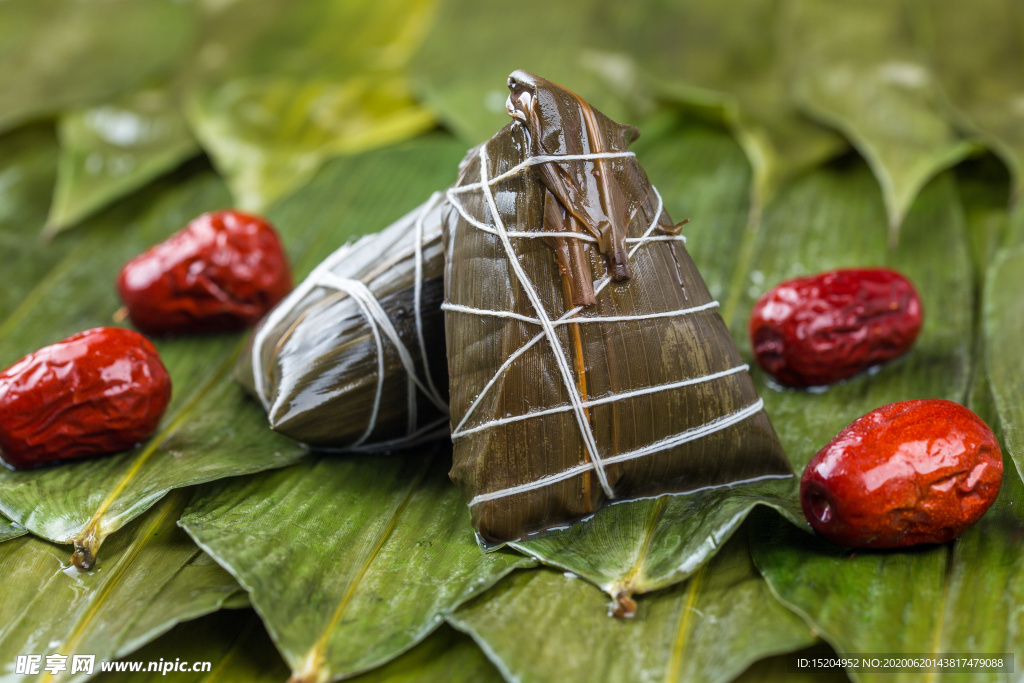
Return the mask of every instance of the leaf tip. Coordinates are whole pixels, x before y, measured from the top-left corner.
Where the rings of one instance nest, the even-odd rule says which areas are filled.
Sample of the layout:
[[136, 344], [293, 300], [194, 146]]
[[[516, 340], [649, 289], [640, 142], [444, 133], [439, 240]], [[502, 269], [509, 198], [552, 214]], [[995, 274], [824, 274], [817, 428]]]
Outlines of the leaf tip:
[[83, 572], [91, 570], [95, 565], [96, 557], [103, 538], [97, 534], [96, 529], [90, 526], [78, 537], [73, 540], [74, 552], [71, 558], [71, 562], [78, 570]]
[[632, 618], [636, 615], [637, 607], [637, 602], [633, 599], [631, 591], [622, 591], [613, 596], [612, 602], [609, 607], [609, 615], [621, 619]]

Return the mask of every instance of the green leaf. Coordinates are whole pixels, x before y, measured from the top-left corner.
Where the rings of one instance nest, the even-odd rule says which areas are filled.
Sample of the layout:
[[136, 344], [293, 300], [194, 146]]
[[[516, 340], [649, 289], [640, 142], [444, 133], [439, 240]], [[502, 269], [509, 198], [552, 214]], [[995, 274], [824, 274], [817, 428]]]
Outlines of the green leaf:
[[193, 37], [195, 19], [191, 4], [166, 0], [99, 0], [83, 3], [54, 0], [9, 0], [0, 4], [0, 62], [6, 66], [0, 73], [0, 132], [35, 117], [52, 115], [67, 107], [96, 103], [142, 83], [145, 79], [164, 72], [182, 59]]
[[60, 117], [61, 156], [57, 183], [45, 233], [48, 238], [73, 225], [114, 201], [136, 190], [200, 151], [168, 91], [152, 89], [133, 93], [108, 104], [70, 111]]
[[754, 371], [755, 383], [797, 473], [845, 425], [869, 411], [891, 402], [920, 398], [944, 398], [962, 402], [966, 398], [972, 366], [975, 289], [963, 213], [951, 173], [940, 175], [923, 190], [906, 218], [898, 248], [888, 249], [885, 236], [886, 215], [877, 187], [865, 165], [853, 159], [850, 164], [818, 170], [794, 183], [767, 207], [754, 251], [754, 259], [744, 278], [742, 299], [730, 323], [743, 354], [749, 356], [750, 341], [745, 332], [750, 311], [757, 298], [782, 280], [841, 267], [882, 266], [896, 269], [912, 280], [922, 299], [924, 326], [913, 348], [899, 359], [818, 392], [780, 388], [757, 367]]
[[[449, 0], [441, 4], [438, 18], [409, 68], [418, 94], [446, 125], [470, 145], [485, 141], [511, 121], [506, 111], [507, 77], [515, 69], [524, 69], [570, 88], [614, 120], [635, 124], [653, 109], [649, 91], [637, 85], [637, 70], [628, 48], [616, 35], [615, 3], [605, 2], [592, 3], [586, 10], [572, 3], [554, 3], [541, 0], [520, 0], [514, 7], [487, 21], [480, 21], [480, 4], [471, 0]], [[628, 5], [629, 12], [643, 11], [640, 6]]]
[[1010, 232], [1010, 222], [1007, 208], [1010, 202], [1010, 182], [1007, 169], [995, 155], [987, 154], [971, 159], [959, 165], [955, 170], [960, 195], [962, 200], [977, 287], [980, 291], [990, 266], [995, 258], [998, 250], [1005, 242]]
[[[191, 92], [186, 113], [193, 130], [227, 180], [238, 207], [259, 211], [308, 182], [325, 161], [336, 155], [352, 154], [410, 137], [435, 125], [432, 114], [414, 101], [403, 70], [434, 15], [434, 0], [388, 0], [384, 2], [361, 2], [299, 4], [270, 2], [266, 10], [274, 21], [246, 20], [259, 27], [247, 40], [226, 48], [220, 36], [238, 29], [220, 16], [208, 20], [221, 28], [209, 37], [200, 54], [215, 55], [223, 70], [203, 76], [202, 85]], [[223, 10], [229, 17], [248, 10], [248, 6]]]
[[[236, 682], [241, 683], [278, 683], [288, 678], [288, 670], [278, 654], [257, 615], [251, 610], [223, 610], [178, 626], [146, 646], [123, 657], [119, 663], [125, 671], [115, 670], [101, 674], [94, 679], [98, 683], [142, 683], [172, 680], [178, 683]], [[210, 663], [210, 671], [174, 671], [162, 672], [162, 660], [170, 665], [178, 660], [190, 667], [200, 663]], [[131, 664], [142, 664], [141, 672], [129, 673]], [[160, 666], [154, 672], [147, 671], [150, 661]]]
[[450, 460], [445, 449], [388, 457], [326, 457], [273, 473], [207, 486], [190, 506], [180, 523], [196, 542], [229, 570], [250, 593], [250, 598], [292, 671], [294, 680], [322, 682], [359, 673], [389, 661], [421, 641], [460, 603], [486, 590], [515, 567], [533, 564], [529, 559], [503, 552], [484, 554], [476, 544], [463, 498], [447, 477]]
[[[239, 589], [231, 576], [202, 553], [175, 524], [188, 496], [180, 492], [168, 498], [107, 545], [108, 558], [102, 568], [84, 573], [63, 566], [64, 549], [30, 535], [0, 544], [0, 567], [8, 588], [0, 594], [0, 663], [5, 680], [12, 678], [17, 654], [94, 654], [98, 663], [120, 657], [172, 628], [177, 623], [217, 610], [222, 602]], [[71, 677], [70, 666], [56, 680], [82, 679], [81, 675]], [[48, 681], [54, 678], [44, 673], [38, 680]]]
[[26, 530], [22, 527], [4, 518], [0, 518], [0, 542], [1, 542], [17, 538], [25, 534]]
[[1024, 15], [1019, 4], [1010, 0], [980, 0], [967, 4], [949, 0], [921, 2], [921, 39], [942, 89], [959, 113], [962, 123], [977, 133], [990, 148], [1003, 159], [1012, 172], [1015, 197], [1019, 198], [1024, 190]]
[[820, 643], [807, 649], [781, 655], [776, 655], [756, 662], [739, 677], [735, 679], [735, 683], [847, 683], [850, 679], [845, 670], [839, 667], [798, 669], [794, 666], [798, 658], [812, 659], [817, 658], [836, 658], [836, 652], [826, 643]]
[[810, 114], [842, 132], [868, 161], [883, 190], [892, 242], [896, 241], [897, 232], [920, 189], [939, 171], [955, 164], [972, 149], [943, 117], [943, 108], [933, 74], [915, 52], [909, 14], [909, 0], [870, 0], [838, 6], [825, 0], [794, 0], [784, 38], [792, 53], [795, 95]]
[[[252, 610], [227, 611], [223, 610], [180, 626], [123, 659], [121, 665], [126, 669], [134, 664], [142, 664], [143, 671], [139, 673], [111, 672], [96, 677], [97, 683], [140, 683], [166, 681], [169, 674], [177, 683], [278, 683], [288, 678], [289, 672], [258, 617]], [[412, 683], [416, 681], [449, 681], [453, 683], [500, 683], [503, 679], [470, 638], [443, 624], [421, 644], [384, 666], [350, 680], [360, 683]], [[198, 663], [210, 662], [210, 671], [146, 672], [149, 662], [160, 664], [161, 660], [172, 666], [178, 660], [188, 667]]]
[[[159, 431], [149, 442], [125, 454], [31, 471], [15, 472], [0, 468], [0, 511], [36, 534], [60, 543], [75, 543], [85, 564], [107, 537], [174, 488], [290, 464], [306, 453], [296, 444], [268, 430], [262, 408], [233, 384], [228, 376], [243, 342], [238, 334], [158, 340], [157, 346], [173, 380], [175, 396]], [[132, 256], [177, 230], [195, 215], [225, 205], [227, 192], [211, 173], [200, 173], [185, 181], [164, 180], [86, 222], [80, 230], [58, 236], [54, 244], [81, 237], [83, 241], [26, 296], [23, 304], [0, 325], [0, 366], [9, 364], [25, 353], [86, 328], [108, 324], [118, 305], [112, 275]], [[275, 208], [269, 215], [283, 237], [299, 278], [351, 236], [386, 226], [443, 184], [463, 153], [461, 144], [436, 136], [402, 147], [335, 161], [304, 191]], [[407, 188], [400, 197], [394, 194], [394, 187]]]
[[805, 118], [789, 99], [785, 47], [775, 29], [783, 6], [782, 0], [743, 0], [726, 3], [691, 0], [684, 2], [665, 2], [647, 5], [651, 10], [643, 13], [635, 6], [627, 6], [632, 17], [623, 20], [631, 25], [631, 35], [625, 40], [659, 94], [700, 107], [718, 108], [744, 150], [754, 171], [754, 192], [758, 202], [769, 200], [786, 181], [841, 152], [847, 145], [839, 135]]
[[52, 245], [43, 245], [37, 238], [45, 219], [56, 176], [58, 147], [54, 132], [49, 126], [33, 125], [0, 136], [0, 253], [4, 254], [3, 272], [5, 281], [0, 290], [0, 324], [10, 313], [21, 305], [30, 291], [64, 256], [76, 246], [77, 238], [64, 240]]
[[357, 683], [409, 683], [433, 681], [444, 681], [448, 683], [500, 683], [504, 680], [499, 672], [474, 642], [468, 637], [443, 624], [423, 642], [408, 652], [384, 666], [352, 679]]
[[1022, 355], [1020, 341], [1024, 332], [1024, 316], [1021, 311], [1022, 306], [1019, 294], [1024, 286], [1024, 246], [1016, 245], [1000, 252], [991, 267], [985, 287], [984, 318], [986, 365], [1007, 448], [1018, 472], [1024, 472], [1024, 374], [1021, 367]]
[[769, 505], [798, 522], [803, 519], [796, 496], [794, 480], [782, 480], [710, 490], [683, 496], [667, 496], [656, 499], [618, 504], [606, 507], [589, 520], [573, 526], [565, 532], [548, 538], [510, 544], [515, 548], [549, 565], [566, 570], [593, 583], [614, 599], [613, 609], [628, 616], [637, 608], [631, 596], [665, 588], [689, 578], [717, 553], [756, 505]]
[[465, 605], [448, 618], [453, 626], [471, 635], [510, 681], [627, 681], [650, 680], [675, 681], [729, 681], [761, 657], [806, 647], [816, 640], [805, 626], [772, 598], [753, 567], [744, 543], [734, 540], [687, 582], [662, 592], [640, 598], [639, 616], [631, 620], [609, 618], [602, 595], [586, 583], [548, 569], [518, 572], [478, 599]]

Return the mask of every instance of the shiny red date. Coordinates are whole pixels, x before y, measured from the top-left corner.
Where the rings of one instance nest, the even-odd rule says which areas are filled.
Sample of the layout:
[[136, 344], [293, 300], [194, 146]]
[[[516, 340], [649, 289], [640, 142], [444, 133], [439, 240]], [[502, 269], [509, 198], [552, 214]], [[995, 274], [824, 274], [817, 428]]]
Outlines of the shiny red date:
[[238, 331], [252, 326], [292, 289], [292, 280], [286, 257], [276, 232], [265, 220], [236, 211], [220, 211], [202, 215], [190, 222], [186, 228], [128, 262], [122, 269], [118, 281], [118, 289], [133, 324], [147, 335], [162, 335]]
[[909, 350], [921, 329], [922, 309], [919, 296], [912, 284], [898, 272], [882, 268], [836, 270], [782, 282], [767, 293], [757, 302], [751, 314], [749, 328], [754, 357], [761, 367], [783, 384], [800, 387], [830, 384], [850, 377], [872, 366], [894, 359]]
[[147, 438], [155, 431], [171, 397], [171, 380], [152, 343], [137, 332], [120, 328], [95, 328], [78, 334], [28, 355], [0, 373], [0, 454], [5, 462], [16, 468], [29, 468], [49, 462], [79, 459], [129, 449]]
[[856, 548], [889, 548], [950, 541], [978, 521], [995, 500], [1002, 482], [1003, 468], [1000, 447], [990, 428], [972, 411], [951, 401], [930, 399], [901, 402], [883, 406], [854, 421], [812, 458], [801, 477], [800, 500], [806, 518], [818, 534], [833, 543]]

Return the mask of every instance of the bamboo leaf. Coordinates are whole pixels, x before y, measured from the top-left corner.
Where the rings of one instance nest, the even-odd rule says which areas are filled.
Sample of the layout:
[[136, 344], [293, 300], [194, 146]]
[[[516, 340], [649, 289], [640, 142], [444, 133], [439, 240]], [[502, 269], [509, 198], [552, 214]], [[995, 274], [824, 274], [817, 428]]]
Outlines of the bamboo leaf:
[[841, 9], [824, 0], [795, 0], [784, 38], [792, 51], [795, 95], [810, 114], [841, 131], [867, 160], [882, 188], [893, 243], [906, 214], [920, 190], [939, 171], [955, 164], [971, 150], [971, 145], [960, 137], [942, 115], [943, 110], [934, 76], [914, 50], [908, 3], [877, 0], [843, 5]]
[[[176, 663], [166, 657], [170, 653], [190, 667], [195, 664], [210, 662], [210, 672], [173, 671], [174, 680], [180, 683], [278, 683], [288, 677], [289, 671], [255, 612], [251, 610], [227, 611], [223, 610], [178, 627], [117, 663], [127, 670], [132, 664]], [[470, 638], [443, 624], [421, 644], [384, 666], [352, 679], [358, 683], [411, 683], [415, 681], [450, 681], [454, 683], [501, 683], [501, 676]], [[145, 669], [139, 673], [109, 672], [94, 679], [99, 683], [142, 683], [166, 680], [166, 675], [159, 670], [148, 673]]]
[[0, 131], [32, 118], [52, 115], [67, 107], [99, 102], [139, 84], [148, 78], [165, 71], [181, 60], [193, 37], [195, 17], [191, 4], [164, 0], [104, 0], [86, 3], [68, 3], [57, 0], [11, 0], [0, 5], [0, 61], [6, 66], [0, 73]]
[[137, 92], [108, 104], [68, 112], [60, 117], [61, 158], [53, 203], [44, 234], [49, 237], [71, 226], [114, 201], [128, 194], [198, 153], [199, 149], [168, 91], [151, 89]]
[[635, 18], [628, 44], [658, 93], [692, 105], [718, 108], [746, 153], [754, 173], [754, 192], [758, 202], [769, 200], [786, 181], [838, 154], [847, 146], [842, 137], [802, 116], [788, 96], [789, 73], [776, 25], [784, 3], [780, 0], [744, 0], [740, 2], [720, 3], [692, 0], [688, 2], [661, 3], [649, 13], [638, 13], [635, 7], [629, 8]]
[[25, 534], [26, 530], [22, 527], [4, 518], [0, 518], [0, 542], [1, 542], [17, 538]]
[[991, 267], [985, 289], [984, 324], [987, 369], [1007, 448], [1018, 472], [1024, 472], [1024, 377], [1021, 370], [1020, 334], [1024, 333], [1024, 319], [1019, 310], [1021, 306], [1019, 294], [1024, 283], [1024, 246], [1016, 245], [1000, 252]]
[[[23, 680], [14, 671], [17, 654], [95, 654], [97, 663], [120, 657], [172, 628], [175, 624], [214, 611], [239, 588], [230, 575], [208, 559], [174, 524], [188, 496], [180, 492], [169, 497], [130, 527], [107, 547], [108, 559], [102, 568], [85, 573], [63, 566], [64, 549], [30, 535], [0, 544], [0, 564], [8, 586], [17, 586], [18, 590], [5, 590], [0, 596], [0, 663], [2, 680]], [[44, 672], [39, 681], [84, 679], [81, 673], [72, 677], [70, 668], [54, 677]]]
[[0, 289], [0, 321], [20, 305], [31, 290], [76, 244], [77, 239], [72, 238], [45, 247], [36, 239], [45, 219], [56, 175], [58, 147], [53, 130], [47, 126], [34, 124], [0, 136], [0, 250], [4, 255], [3, 271], [6, 281]]
[[996, 258], [999, 248], [1006, 243], [1011, 231], [1010, 218], [1007, 211], [1010, 201], [1010, 180], [1007, 167], [994, 155], [986, 154], [964, 162], [956, 168], [957, 183], [962, 201], [971, 249], [972, 260], [977, 286], [981, 289], [990, 266]]
[[500, 683], [504, 680], [499, 672], [470, 638], [454, 630], [446, 624], [442, 624], [434, 633], [407, 653], [379, 668], [352, 679], [358, 683], [413, 683], [419, 681], [444, 681], [452, 683]]
[[462, 497], [445, 475], [450, 464], [447, 451], [441, 449], [402, 456], [384, 457], [324, 458], [265, 475], [207, 486], [190, 506], [180, 523], [185, 530], [243, 584], [297, 681], [325, 681], [353, 675], [386, 663], [424, 639], [457, 605], [482, 592], [514, 568], [533, 564], [529, 559], [502, 551], [485, 554], [477, 547]]
[[614, 599], [613, 608], [626, 615], [636, 609], [631, 596], [665, 588], [689, 578], [717, 553], [756, 505], [772, 506], [798, 523], [803, 522], [793, 480], [782, 480], [717, 489], [683, 496], [666, 496], [658, 499], [617, 504], [600, 511], [590, 520], [573, 526], [565, 533], [537, 540], [510, 544], [515, 548], [549, 565], [566, 570], [593, 583]]
[[[504, 107], [507, 96], [506, 77], [515, 69], [524, 69], [571, 88], [612, 119], [635, 124], [653, 109], [649, 90], [637, 85], [637, 68], [627, 48], [616, 33], [618, 15], [628, 15], [611, 2], [592, 3], [585, 11], [571, 3], [552, 3], [539, 0], [520, 0], [513, 11], [502, 12], [499, 20], [481, 21], [479, 5], [471, 0], [449, 0], [441, 4], [437, 20], [409, 67], [417, 93], [447, 126], [469, 145], [484, 141], [511, 121]], [[628, 6], [628, 12], [644, 11], [638, 6]]]
[[729, 681], [763, 656], [804, 648], [816, 640], [800, 620], [776, 603], [754, 569], [744, 543], [734, 540], [688, 581], [663, 592], [641, 598], [639, 615], [631, 621], [607, 617], [603, 596], [586, 583], [548, 569], [515, 573], [483, 596], [464, 606], [449, 617], [450, 624], [472, 636], [510, 681], [626, 681], [649, 680], [678, 681]]
[[[433, 115], [414, 101], [403, 70], [433, 17], [434, 0], [396, 0], [363, 2], [303, 4], [271, 3], [262, 11], [275, 18], [266, 22], [243, 20], [259, 26], [247, 40], [226, 48], [219, 30], [208, 37], [205, 50], [224, 65], [222, 71], [207, 75], [190, 94], [186, 113], [192, 128], [228, 182], [239, 207], [259, 211], [308, 182], [323, 163], [333, 156], [356, 153], [404, 139], [433, 127]], [[238, 30], [222, 17], [207, 18], [225, 33]], [[247, 7], [228, 7], [222, 11], [230, 18], [248, 12]], [[350, 27], [339, 41], [338, 27]]]
[[844, 669], [836, 667], [832, 668], [805, 668], [798, 670], [793, 666], [798, 658], [817, 659], [837, 658], [835, 651], [825, 643], [820, 643], [807, 649], [787, 654], [772, 656], [755, 663], [736, 679], [734, 683], [847, 683], [850, 679]]
[[1019, 4], [1008, 0], [981, 0], [968, 5], [948, 0], [921, 3], [921, 40], [941, 87], [968, 127], [974, 130], [1012, 171], [1014, 194], [1019, 198], [1024, 190], [1024, 15]]
[[[288, 670], [273, 646], [257, 615], [251, 610], [223, 610], [178, 626], [142, 648], [131, 653], [115, 664], [112, 670], [93, 679], [98, 683], [140, 683], [166, 681], [169, 674], [178, 683], [204, 683], [212, 681], [223, 683], [279, 683], [287, 678]], [[161, 659], [173, 665], [176, 658], [191, 667], [198, 663], [210, 663], [210, 671], [163, 672], [162, 667], [152, 672], [146, 670], [151, 662], [161, 664]], [[131, 666], [137, 663], [143, 664], [140, 672], [130, 672]]]
[[[86, 565], [105, 538], [151, 506], [170, 489], [288, 464], [306, 454], [300, 446], [268, 430], [262, 409], [230, 381], [229, 373], [243, 342], [239, 334], [159, 340], [157, 346], [173, 380], [175, 396], [159, 432], [147, 443], [126, 454], [32, 471], [15, 472], [0, 468], [0, 510], [33, 533], [60, 543], [75, 543]], [[0, 324], [0, 365], [6, 366], [27, 352], [86, 328], [109, 323], [117, 305], [112, 276], [127, 259], [170, 234], [200, 212], [225, 205], [227, 198], [222, 186], [210, 173], [199, 173], [184, 182], [165, 180], [86, 222], [80, 230], [58, 236], [54, 244], [81, 236], [83, 242], [26, 296], [23, 304]], [[423, 200], [455, 166], [462, 153], [461, 145], [443, 137], [335, 162], [302, 194], [276, 208], [269, 216], [279, 229], [300, 277], [352, 235], [384, 226]], [[399, 198], [394, 195], [394, 187], [407, 188]]]

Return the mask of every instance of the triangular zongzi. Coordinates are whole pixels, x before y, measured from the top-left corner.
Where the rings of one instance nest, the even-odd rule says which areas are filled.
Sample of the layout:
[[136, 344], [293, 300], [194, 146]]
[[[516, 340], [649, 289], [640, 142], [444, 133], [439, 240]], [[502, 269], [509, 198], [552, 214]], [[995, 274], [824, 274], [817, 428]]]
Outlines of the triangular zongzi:
[[606, 501], [684, 492], [792, 473], [748, 373], [714, 301], [687, 252], [680, 232], [628, 146], [637, 137], [636, 129], [613, 122], [570, 91], [524, 71], [510, 75], [508, 109], [515, 120], [466, 157], [445, 211], [445, 318], [454, 450], [452, 476], [468, 499], [475, 527], [489, 541], [513, 540], [588, 516]]

